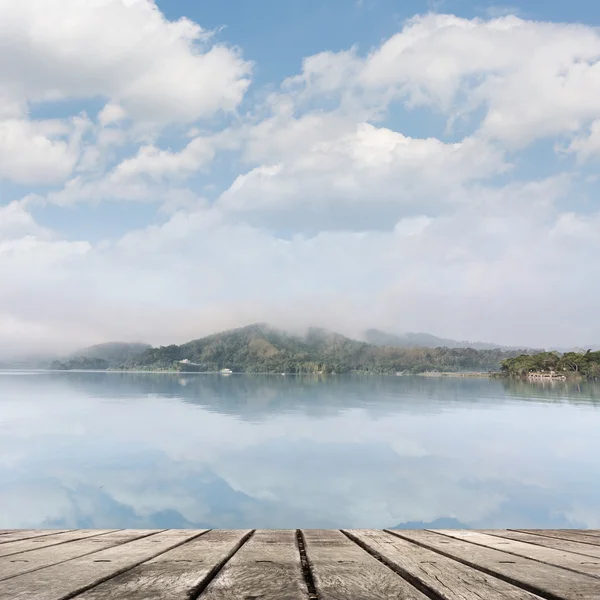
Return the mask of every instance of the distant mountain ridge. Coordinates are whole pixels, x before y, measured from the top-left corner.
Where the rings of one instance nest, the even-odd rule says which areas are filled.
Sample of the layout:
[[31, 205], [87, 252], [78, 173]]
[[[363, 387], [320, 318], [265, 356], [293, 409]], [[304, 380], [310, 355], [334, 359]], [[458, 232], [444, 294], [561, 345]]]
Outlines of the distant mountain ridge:
[[400, 348], [438, 348], [442, 347], [451, 348], [472, 348], [478, 350], [489, 350], [493, 349], [514, 350], [534, 350], [527, 348], [522, 348], [514, 346], [507, 346], [486, 342], [481, 342], [461, 341], [439, 337], [426, 333], [416, 333], [394, 334], [375, 329], [370, 329], [365, 332], [364, 337], [366, 342], [379, 346], [386, 346]]
[[119, 366], [119, 365], [151, 348], [151, 344], [140, 343], [118, 342], [109, 342], [95, 345], [78, 350], [70, 354], [67, 358], [72, 359], [82, 358], [99, 359], [106, 361], [112, 366]]
[[53, 360], [50, 364], [51, 370], [105, 370], [119, 367], [128, 361], [138, 356], [151, 347], [150, 344], [121, 342], [108, 342], [80, 349], [63, 358]]

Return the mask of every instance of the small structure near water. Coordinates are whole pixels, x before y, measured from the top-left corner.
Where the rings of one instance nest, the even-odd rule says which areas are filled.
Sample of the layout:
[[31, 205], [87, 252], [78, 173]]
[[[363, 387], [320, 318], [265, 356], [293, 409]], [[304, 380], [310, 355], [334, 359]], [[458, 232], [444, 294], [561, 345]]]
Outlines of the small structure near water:
[[533, 380], [551, 380], [566, 381], [567, 379], [566, 375], [557, 373], [552, 370], [547, 372], [530, 372], [528, 375], [528, 379]]

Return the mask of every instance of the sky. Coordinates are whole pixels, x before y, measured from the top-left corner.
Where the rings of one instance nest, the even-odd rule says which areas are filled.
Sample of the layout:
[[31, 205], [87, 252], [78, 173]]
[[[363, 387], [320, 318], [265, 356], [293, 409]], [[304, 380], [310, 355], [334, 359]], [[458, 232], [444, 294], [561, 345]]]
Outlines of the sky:
[[369, 326], [393, 332], [424, 331], [445, 337], [529, 346], [577, 346], [600, 343], [600, 261], [600, 15], [593, 1], [522, 1], [503, 6], [482, 0], [307, 0], [303, 3], [157, 0], [0, 0], [0, 356], [64, 350], [111, 340], [178, 343], [220, 330], [259, 321], [294, 329], [318, 325], [357, 337]]

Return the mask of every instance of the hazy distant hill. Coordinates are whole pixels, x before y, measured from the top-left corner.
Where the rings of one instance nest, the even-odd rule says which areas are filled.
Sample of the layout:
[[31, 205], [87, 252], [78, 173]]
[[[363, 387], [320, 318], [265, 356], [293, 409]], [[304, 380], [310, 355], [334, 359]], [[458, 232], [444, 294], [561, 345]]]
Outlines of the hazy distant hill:
[[82, 369], [103, 370], [111, 368], [116, 368], [140, 355], [152, 346], [140, 343], [110, 342], [92, 346], [75, 351], [65, 358], [60, 360], [55, 360], [50, 364], [50, 368], [57, 370], [73, 370]]
[[376, 329], [370, 329], [365, 332], [365, 342], [379, 346], [388, 346], [398, 348], [437, 348], [441, 347], [452, 348], [471, 348], [479, 350], [504, 349], [505, 350], [517, 350], [520, 348], [503, 346], [498, 344], [482, 342], [459, 341], [451, 339], [442, 338], [426, 333], [407, 333], [400, 335], [392, 334]]
[[105, 360], [110, 363], [115, 362], [120, 364], [142, 353], [152, 347], [148, 344], [140, 343], [114, 342], [108, 342], [84, 348], [72, 353], [69, 358], [81, 357], [94, 358]]
[[179, 346], [174, 345], [150, 349], [124, 362], [123, 369], [175, 369], [187, 371], [216, 371], [227, 367], [235, 372], [336, 373], [361, 372], [383, 373], [437, 371], [479, 371], [498, 370], [501, 360], [520, 354], [514, 351], [462, 348], [401, 348], [385, 347], [351, 339], [339, 334], [322, 329], [312, 328], [303, 336], [291, 334], [264, 324], [257, 324], [215, 334]]

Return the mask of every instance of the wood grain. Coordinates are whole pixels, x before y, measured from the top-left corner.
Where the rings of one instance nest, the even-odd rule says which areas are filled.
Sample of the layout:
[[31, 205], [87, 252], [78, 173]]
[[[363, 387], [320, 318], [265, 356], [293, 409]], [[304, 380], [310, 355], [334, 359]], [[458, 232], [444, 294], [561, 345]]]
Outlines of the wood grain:
[[435, 530], [440, 534], [472, 543], [506, 552], [511, 554], [528, 558], [552, 565], [557, 566], [577, 572], [600, 577], [600, 559], [588, 558], [559, 550], [538, 546], [521, 541], [500, 538], [479, 532], [471, 531]]
[[0, 537], [0, 544], [3, 544], [14, 541], [46, 536], [66, 531], [67, 530], [62, 529], [60, 530], [21, 530], [5, 531]]
[[600, 548], [592, 545], [556, 538], [552, 538], [524, 532], [508, 530], [481, 530], [481, 533], [485, 533], [491, 535], [502, 538], [515, 540], [546, 547], [560, 550], [594, 558], [600, 558]]
[[255, 533], [230, 560], [200, 596], [201, 600], [252, 600], [308, 600], [308, 590], [303, 577], [299, 551], [294, 530], [263, 530]]
[[570, 530], [524, 530], [518, 529], [512, 530], [509, 531], [519, 531], [538, 535], [546, 537], [561, 539], [584, 543], [597, 546], [600, 546], [600, 537], [594, 536], [588, 533], [583, 533]]
[[49, 535], [10, 542], [0, 545], [0, 557], [7, 556], [29, 551], [86, 538], [98, 536], [108, 533], [118, 531], [109, 529], [103, 530], [90, 530], [82, 529], [80, 530], [73, 530]]
[[66, 544], [33, 550], [26, 553], [13, 556], [7, 556], [0, 558], [0, 580], [6, 579], [66, 561], [130, 541], [152, 533], [152, 530], [125, 530], [76, 541]]
[[174, 600], [186, 600], [202, 588], [240, 546], [251, 531], [222, 530], [209, 532], [169, 551], [95, 587], [77, 596], [77, 600]]
[[348, 531], [352, 536], [384, 558], [391, 566], [416, 585], [423, 586], [447, 600], [506, 600], [539, 600], [538, 596], [515, 587], [510, 584], [427, 549], [380, 531]]
[[426, 600], [426, 596], [337, 530], [305, 530], [303, 533], [307, 555], [318, 594], [319, 600], [386, 600], [390, 599], [415, 600]]
[[498, 550], [487, 548], [445, 536], [429, 531], [403, 531], [397, 530], [389, 533], [420, 544], [490, 574], [497, 576], [534, 593], [553, 596], [566, 600], [598, 600], [600, 596], [600, 580], [590, 576], [571, 572], [561, 568], [545, 564], [526, 558], [512, 555]]
[[200, 534], [200, 530], [167, 530], [147, 536], [84, 556], [5, 580], [0, 583], [0, 600], [64, 600], [95, 586], [168, 550]]

